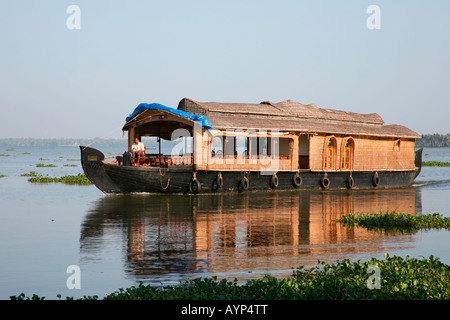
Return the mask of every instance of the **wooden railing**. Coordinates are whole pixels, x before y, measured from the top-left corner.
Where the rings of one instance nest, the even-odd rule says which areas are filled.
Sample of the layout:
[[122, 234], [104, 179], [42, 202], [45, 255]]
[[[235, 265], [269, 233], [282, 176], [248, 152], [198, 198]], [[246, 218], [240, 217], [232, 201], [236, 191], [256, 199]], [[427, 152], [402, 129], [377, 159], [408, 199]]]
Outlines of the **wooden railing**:
[[145, 164], [151, 166], [163, 166], [182, 165], [192, 165], [193, 163], [193, 156], [162, 156], [146, 155], [146, 157]]
[[[277, 166], [278, 164], [284, 169], [289, 169], [291, 164], [289, 155], [280, 155], [275, 159], [271, 156], [263, 155], [265, 156], [255, 155], [240, 155], [236, 156], [230, 155], [226, 155], [225, 157], [219, 156], [211, 157], [208, 167], [213, 168], [230, 169], [236, 167], [236, 169], [244, 169], [248, 167], [250, 169], [256, 169], [261, 166], [264, 167], [274, 160], [278, 160]], [[150, 155], [145, 155], [145, 161], [140, 163], [139, 166], [144, 166], [165, 167], [169, 166], [192, 165], [194, 164], [193, 156], [172, 156]]]
[[[233, 159], [240, 160], [245, 159], [258, 160], [262, 160], [273, 159], [271, 155], [249, 155], [227, 155], [224, 157], [220, 155], [219, 156], [215, 155], [217, 156], [212, 156], [211, 159]], [[275, 157], [279, 160], [289, 160], [291, 156], [287, 155], [280, 155], [277, 157]]]
[[217, 156], [211, 157], [206, 165], [205, 169], [214, 170], [268, 170], [272, 168], [275, 170], [281, 169], [282, 170], [291, 170], [291, 159], [289, 155], [280, 155], [276, 157], [269, 155], [239, 155], [235, 156], [231, 155], [226, 155], [225, 157]]

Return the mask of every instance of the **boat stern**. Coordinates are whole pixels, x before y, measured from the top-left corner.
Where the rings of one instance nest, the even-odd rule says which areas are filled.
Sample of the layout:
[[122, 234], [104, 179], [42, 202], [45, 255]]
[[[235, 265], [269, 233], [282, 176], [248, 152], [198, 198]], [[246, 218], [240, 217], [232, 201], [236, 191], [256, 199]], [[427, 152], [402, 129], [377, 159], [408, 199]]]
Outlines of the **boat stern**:
[[420, 174], [422, 166], [422, 158], [423, 148], [422, 148], [415, 151], [415, 166], [417, 169], [414, 179]]

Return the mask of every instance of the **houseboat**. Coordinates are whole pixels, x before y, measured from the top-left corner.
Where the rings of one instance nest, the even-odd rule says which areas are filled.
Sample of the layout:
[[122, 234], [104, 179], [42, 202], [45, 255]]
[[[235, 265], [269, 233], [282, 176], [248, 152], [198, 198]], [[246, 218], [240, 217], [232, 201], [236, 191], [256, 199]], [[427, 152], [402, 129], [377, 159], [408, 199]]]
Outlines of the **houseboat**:
[[[119, 156], [108, 159], [99, 150], [86, 146], [80, 146], [82, 166], [87, 177], [104, 193], [203, 193], [236, 191], [310, 189], [367, 189], [403, 187], [411, 185], [420, 172], [422, 160], [422, 150], [415, 150], [415, 140], [422, 138], [417, 133], [401, 125], [385, 125], [383, 119], [376, 113], [364, 114], [321, 108], [313, 104], [306, 105], [290, 100], [274, 103], [267, 101], [259, 103], [236, 103], [198, 102], [184, 97], [179, 103], [177, 109], [154, 103], [150, 104], [142, 103], [127, 117], [122, 130], [128, 132], [128, 150]], [[137, 138], [144, 146], [144, 152], [133, 152], [133, 146]]]

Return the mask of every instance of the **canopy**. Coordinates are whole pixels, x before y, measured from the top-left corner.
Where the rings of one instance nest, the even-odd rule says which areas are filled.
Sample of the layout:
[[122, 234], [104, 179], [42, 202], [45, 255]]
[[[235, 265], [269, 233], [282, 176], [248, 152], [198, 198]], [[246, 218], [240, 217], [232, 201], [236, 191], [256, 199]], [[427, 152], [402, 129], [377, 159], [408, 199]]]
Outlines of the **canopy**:
[[134, 117], [140, 113], [146, 110], [163, 110], [179, 116], [196, 122], [200, 122], [202, 126], [207, 129], [211, 129], [213, 128], [209, 121], [205, 116], [199, 115], [193, 115], [187, 112], [169, 107], [156, 103], [146, 104], [148, 103], [140, 103], [135, 109], [126, 119], [126, 122], [130, 121]]

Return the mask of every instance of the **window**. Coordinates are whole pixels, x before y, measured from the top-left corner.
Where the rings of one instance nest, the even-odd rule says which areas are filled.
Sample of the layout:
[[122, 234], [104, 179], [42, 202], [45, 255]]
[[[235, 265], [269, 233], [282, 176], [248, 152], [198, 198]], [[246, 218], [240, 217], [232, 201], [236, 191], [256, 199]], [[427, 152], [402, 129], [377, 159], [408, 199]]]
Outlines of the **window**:
[[353, 138], [344, 138], [343, 142], [342, 143], [342, 149], [341, 154], [342, 160], [341, 165], [341, 169], [346, 170], [351, 170], [353, 165], [354, 142]]
[[289, 156], [290, 154], [290, 144], [292, 140], [293, 139], [287, 138], [279, 138], [279, 151], [278, 149], [279, 155], [285, 155]]
[[331, 170], [335, 169], [335, 164], [334, 166], [335, 161], [336, 147], [336, 138], [332, 136], [326, 138], [325, 143], [326, 146], [324, 152], [324, 169], [328, 169]]
[[325, 167], [328, 169], [331, 169], [332, 167], [334, 156], [334, 150], [333, 146], [332, 141], [329, 141], [328, 144], [326, 154], [326, 163]]
[[236, 150], [235, 154], [239, 156], [243, 155], [246, 156], [248, 155], [248, 137], [237, 136], [235, 140], [235, 150]]
[[224, 136], [225, 143], [224, 144], [224, 154], [227, 156], [234, 156], [235, 154], [235, 144], [236, 137], [234, 136]]
[[213, 138], [212, 145], [212, 156], [223, 158], [223, 137], [221, 136], [216, 136]]
[[394, 142], [394, 151], [400, 151], [400, 145], [401, 141], [400, 139], [396, 139]]

